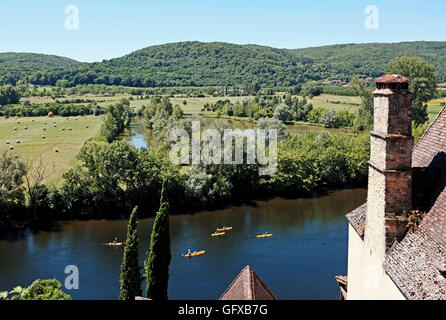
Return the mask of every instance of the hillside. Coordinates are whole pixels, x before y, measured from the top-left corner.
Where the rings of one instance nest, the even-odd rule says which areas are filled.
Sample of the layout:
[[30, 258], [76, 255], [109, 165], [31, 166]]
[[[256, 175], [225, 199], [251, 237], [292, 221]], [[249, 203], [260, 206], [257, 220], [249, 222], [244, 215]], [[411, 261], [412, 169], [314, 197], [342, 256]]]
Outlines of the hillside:
[[[389, 44], [354, 44], [338, 45], [301, 49], [280, 49], [255, 45], [240, 45], [217, 42], [210, 43], [194, 42], [181, 42], [148, 47], [134, 52], [122, 57], [89, 64], [67, 64], [58, 69], [55, 63], [45, 72], [31, 74], [24, 70], [30, 83], [42, 85], [55, 85], [58, 80], [65, 80], [59, 83], [65, 86], [98, 83], [110, 85], [121, 85], [141, 87], [190, 86], [241, 86], [257, 82], [262, 86], [292, 86], [311, 80], [331, 80], [335, 79], [348, 80], [354, 75], [362, 77], [376, 77], [382, 75], [388, 62], [397, 57], [407, 55], [423, 57], [435, 66], [441, 81], [446, 81], [446, 66], [445, 62], [446, 42], [409, 42]], [[30, 65], [36, 68], [46, 69], [37, 63]]]
[[310, 57], [314, 60], [316, 65], [327, 66], [327, 69], [320, 70], [319, 75], [323, 78], [333, 78], [345, 80], [345, 76], [359, 75], [362, 77], [376, 77], [382, 75], [385, 71], [385, 67], [389, 62], [395, 58], [403, 56], [418, 56], [423, 58], [435, 66], [439, 77], [441, 81], [446, 81], [446, 42], [403, 42], [390, 44], [384, 43], [354, 44], [336, 45], [290, 50], [297, 58]]
[[0, 83], [5, 82], [13, 84], [17, 81], [25, 76], [38, 71], [48, 71], [56, 68], [74, 66], [81, 64], [74, 60], [68, 58], [52, 55], [29, 53], [6, 52], [4, 53], [0, 53]]

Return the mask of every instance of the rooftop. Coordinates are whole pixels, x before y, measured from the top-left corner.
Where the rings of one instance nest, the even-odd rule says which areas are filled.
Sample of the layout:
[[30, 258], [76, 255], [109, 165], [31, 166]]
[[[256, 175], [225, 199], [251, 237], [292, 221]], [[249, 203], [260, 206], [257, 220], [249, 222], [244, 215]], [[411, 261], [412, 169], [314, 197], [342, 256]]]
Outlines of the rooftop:
[[[400, 243], [396, 243], [388, 251], [383, 267], [407, 299], [446, 299], [446, 279], [440, 270], [440, 265], [446, 258], [446, 105], [412, 151], [413, 189], [413, 208], [426, 213], [415, 233], [410, 230]], [[363, 238], [364, 230], [367, 202], [346, 215], [354, 230]]]
[[383, 83], [409, 83], [410, 81], [408, 77], [405, 77], [394, 74], [388, 74], [376, 79], [376, 83], [378, 84]]
[[265, 284], [250, 266], [246, 266], [242, 270], [231, 284], [222, 295], [218, 300], [278, 300], [276, 296], [269, 290]]

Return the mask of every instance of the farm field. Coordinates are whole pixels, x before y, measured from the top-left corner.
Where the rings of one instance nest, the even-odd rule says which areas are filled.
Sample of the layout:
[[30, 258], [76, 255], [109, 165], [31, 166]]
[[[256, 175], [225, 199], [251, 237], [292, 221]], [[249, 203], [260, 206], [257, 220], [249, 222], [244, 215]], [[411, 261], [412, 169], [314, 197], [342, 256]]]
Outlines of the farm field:
[[[44, 182], [48, 184], [57, 184], [61, 182], [61, 178], [63, 173], [74, 166], [77, 162], [76, 157], [84, 142], [89, 138], [97, 135], [102, 122], [101, 117], [93, 116], [86, 116], [82, 117], [33, 117], [0, 119], [0, 152], [7, 150], [11, 152], [32, 166], [36, 166], [41, 160], [48, 169], [49, 175]], [[52, 124], [54, 120], [56, 127]], [[57, 147], [58, 152], [54, 152]], [[12, 145], [13, 150], [9, 149]], [[42, 130], [45, 126], [46, 130]], [[44, 134], [45, 138], [41, 138]]]
[[355, 111], [359, 107], [361, 103], [361, 98], [354, 96], [344, 96], [325, 94], [321, 94], [320, 96], [316, 96], [307, 100], [313, 104], [313, 107], [316, 107], [328, 109], [332, 109], [336, 111], [341, 110]]
[[[171, 97], [170, 100], [173, 105], [179, 104], [185, 113], [196, 114], [201, 112], [201, 108], [207, 103], [214, 103], [220, 100], [228, 100], [232, 103], [241, 102], [245, 100], [253, 98], [253, 96], [222, 96], [220, 97], [202, 97], [198, 98], [192, 97]], [[336, 110], [346, 109], [352, 111], [356, 110], [361, 101], [360, 97], [344, 96], [323, 94], [307, 100], [312, 103], [314, 107], [318, 107]], [[130, 101], [131, 106], [137, 108], [145, 104], [149, 103], [150, 99], [138, 99], [138, 96], [125, 95], [105, 96], [80, 95], [78, 96], [70, 96], [56, 99], [61, 101], [65, 100], [82, 99], [87, 99], [97, 101], [99, 105], [104, 106], [116, 103], [123, 98], [132, 98]], [[22, 102], [28, 100], [34, 103], [46, 103], [55, 101], [50, 97], [29, 97], [25, 98], [22, 98]], [[184, 99], [188, 103], [184, 106], [183, 104]]]
[[428, 112], [429, 118], [429, 122], [432, 123], [435, 119], [436, 117], [446, 104], [446, 99], [442, 98], [444, 99], [439, 99], [433, 100], [430, 102], [429, 102], [427, 110]]

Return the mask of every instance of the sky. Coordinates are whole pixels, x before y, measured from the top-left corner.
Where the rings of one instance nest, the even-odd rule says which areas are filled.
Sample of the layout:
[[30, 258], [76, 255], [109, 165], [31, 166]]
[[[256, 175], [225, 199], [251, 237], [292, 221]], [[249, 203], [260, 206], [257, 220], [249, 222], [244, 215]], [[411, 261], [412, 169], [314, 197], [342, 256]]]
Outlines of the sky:
[[[280, 48], [300, 48], [334, 44], [378, 42], [425, 41], [444, 41], [446, 37], [444, 17], [446, 10], [446, 1], [442, 0], [275, 0], [158, 0], [125, 0], [0, 0], [0, 52], [32, 52], [59, 55], [86, 62], [100, 61], [121, 56], [148, 46], [173, 42], [194, 40], [206, 42], [219, 41], [240, 44], [257, 44]], [[368, 6], [373, 6], [371, 11], [365, 12]]]

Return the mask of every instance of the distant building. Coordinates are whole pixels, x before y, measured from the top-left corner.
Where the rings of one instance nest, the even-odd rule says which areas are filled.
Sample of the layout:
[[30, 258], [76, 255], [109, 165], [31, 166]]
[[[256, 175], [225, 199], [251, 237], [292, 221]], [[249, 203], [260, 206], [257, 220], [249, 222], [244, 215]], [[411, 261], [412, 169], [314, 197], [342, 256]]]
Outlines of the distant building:
[[408, 90], [409, 79], [395, 75], [386, 75], [376, 80], [376, 89], [374, 93], [374, 128], [371, 134], [371, 153], [370, 157], [367, 202], [347, 215], [349, 222], [348, 277], [337, 277], [343, 297], [349, 299], [446, 299], [446, 145], [446, 106], [440, 113], [414, 148], [411, 129], [412, 95]]
[[231, 284], [222, 295], [218, 300], [278, 300], [276, 296], [271, 292], [265, 284], [250, 266], [246, 266], [239, 274]]

